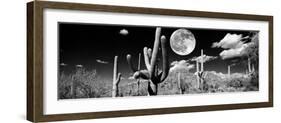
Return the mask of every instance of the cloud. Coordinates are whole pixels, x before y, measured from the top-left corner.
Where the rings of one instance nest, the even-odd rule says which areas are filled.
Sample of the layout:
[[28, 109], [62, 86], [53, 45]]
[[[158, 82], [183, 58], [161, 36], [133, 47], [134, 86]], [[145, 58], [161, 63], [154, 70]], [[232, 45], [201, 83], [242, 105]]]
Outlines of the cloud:
[[170, 71], [179, 70], [185, 70], [189, 71], [189, 70], [194, 68], [194, 64], [191, 64], [186, 61], [187, 60], [182, 60], [180, 61], [174, 61], [171, 63], [172, 67], [171, 66]]
[[67, 66], [67, 64], [63, 63], [61, 63], [60, 66]]
[[102, 64], [108, 64], [109, 62], [98, 59], [95, 61]]
[[248, 48], [249, 44], [243, 44], [242, 46], [238, 48], [230, 49], [223, 50], [220, 54], [220, 55], [222, 59], [226, 59], [245, 56], [248, 54], [245, 50]]
[[128, 35], [129, 33], [127, 29], [121, 29], [119, 32], [119, 34], [124, 35]]
[[76, 66], [76, 67], [81, 68], [84, 66], [80, 64], [79, 64], [77, 65]]
[[[220, 42], [217, 42], [213, 43], [212, 48], [223, 48], [224, 50], [219, 54], [222, 59], [227, 59], [239, 57], [248, 56], [248, 55], [253, 53], [257, 48], [256, 46], [258, 42], [256, 36], [251, 37], [247, 36], [246, 37], [242, 37], [242, 34], [238, 35], [239, 34], [232, 34], [228, 33]], [[251, 41], [246, 43], [245, 39], [251, 39], [249, 40]]]
[[227, 33], [223, 39], [219, 42], [217, 42], [213, 43], [212, 47], [214, 48], [216, 47], [220, 47], [226, 49], [232, 49], [241, 47], [244, 43], [243, 40], [247, 39], [248, 37], [249, 36], [245, 37], [242, 37], [242, 34], [238, 35], [239, 34], [233, 34]]
[[190, 60], [193, 61], [201, 61], [202, 57], [203, 58], [203, 62], [206, 62], [211, 61], [218, 58], [216, 57], [218, 56], [210, 56], [204, 55], [202, 56], [194, 57]]

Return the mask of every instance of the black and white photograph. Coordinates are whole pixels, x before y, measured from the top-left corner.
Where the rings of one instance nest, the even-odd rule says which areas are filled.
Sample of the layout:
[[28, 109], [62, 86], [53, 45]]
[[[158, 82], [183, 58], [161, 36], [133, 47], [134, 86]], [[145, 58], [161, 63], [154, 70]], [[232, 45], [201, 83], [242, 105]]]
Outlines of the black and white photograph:
[[259, 31], [255, 30], [239, 30], [179, 27], [165, 27], [138, 25], [123, 25], [84, 23], [80, 23], [58, 22], [58, 99], [102, 98], [145, 96], [161, 96], [170, 95], [209, 94], [243, 93], [255, 91], [259, 92]]
[[[273, 43], [275, 28], [275, 17], [268, 11], [264, 13], [244, 2], [238, 2], [225, 4], [221, 1], [208, 3], [213, 7], [202, 6], [202, 2], [188, 6], [179, 5], [190, 5], [176, 2], [168, 3], [157, 2], [154, 7], [151, 2], [147, 6], [135, 3], [124, 4], [120, 3], [84, 2], [71, 1], [67, 2], [34, 0], [26, 3], [26, 59], [24, 63], [26, 68], [26, 120], [33, 122], [45, 122], [92, 119], [154, 115], [185, 113], [189, 116], [180, 115], [172, 121], [179, 120], [186, 121], [185, 117], [198, 117], [191, 112], [199, 112], [198, 118], [202, 120], [201, 112], [209, 111], [224, 112], [220, 114], [209, 114], [202, 122], [209, 121], [217, 116], [226, 120], [232, 117], [223, 110], [250, 109], [257, 113], [253, 108], [261, 108], [274, 107], [274, 73], [276, 69], [273, 48], [277, 44]], [[10, 67], [18, 67], [18, 63], [9, 64], [1, 64], [13, 72], [21, 71]], [[247, 118], [249, 113], [242, 111], [237, 119], [241, 120], [241, 116]], [[240, 6], [239, 11], [233, 10], [233, 5]], [[259, 114], [258, 122], [264, 118], [264, 114]], [[17, 74], [11, 74], [12, 78], [18, 78]], [[272, 109], [262, 109], [262, 112], [267, 112]], [[7, 59], [11, 63], [18, 60]], [[173, 7], [165, 6], [179, 3]], [[18, 55], [12, 55], [6, 58], [12, 58]], [[227, 9], [219, 9], [218, 5]], [[266, 6], [268, 2], [260, 4]], [[250, 12], [251, 8], [256, 12]], [[195, 122], [199, 120], [192, 118]], [[253, 117], [247, 120], [252, 121]], [[165, 120], [170, 118], [165, 116]]]

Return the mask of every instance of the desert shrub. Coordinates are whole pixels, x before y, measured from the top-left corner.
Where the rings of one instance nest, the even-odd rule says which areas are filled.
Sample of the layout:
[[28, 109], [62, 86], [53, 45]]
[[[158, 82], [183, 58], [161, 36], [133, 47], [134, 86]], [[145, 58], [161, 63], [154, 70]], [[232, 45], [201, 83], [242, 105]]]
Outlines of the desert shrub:
[[76, 82], [74, 87], [75, 87], [76, 96], [78, 96], [78, 98], [87, 98], [96, 97], [100, 97], [106, 94], [107, 93], [106, 89], [107, 91], [105, 84], [106, 86], [105, 82], [100, 79], [97, 75], [97, 74], [96, 70], [91, 70], [87, 71], [87, 70], [83, 68], [80, 68], [76, 70], [76, 71], [72, 76]]
[[243, 92], [242, 91], [246, 92], [244, 91], [257, 91], [258, 89], [258, 75], [255, 71], [254, 73], [251, 73], [251, 74], [238, 77], [232, 77], [228, 79], [227, 86], [228, 89], [224, 90], [227, 91], [231, 90], [231, 93], [233, 88], [236, 90], [235, 91]]
[[[84, 98], [92, 98], [107, 97], [111, 97], [112, 91], [112, 81], [108, 80], [104, 80], [99, 77], [96, 70], [87, 70], [83, 68], [78, 68], [71, 73], [67, 74], [61, 72], [58, 79], [58, 98], [61, 99]], [[241, 76], [239, 75], [228, 78], [223, 78], [211, 72], [208, 73], [205, 79], [205, 85], [203, 90], [197, 89], [197, 80], [196, 75], [187, 71], [181, 71], [181, 75], [180, 84], [182, 91], [185, 94], [212, 93], [223, 92], [233, 92], [254, 91], [258, 91], [258, 73], [256, 72], [246, 75]], [[141, 80], [138, 87], [137, 80], [122, 79], [119, 85], [119, 97], [128, 96], [147, 96], [148, 80]], [[181, 94], [178, 84], [178, 72], [170, 72], [166, 80], [158, 85], [158, 95], [170, 95]]]
[[242, 83], [243, 80], [240, 78], [233, 78], [231, 79], [230, 79], [229, 83], [227, 83], [228, 88], [229, 87], [238, 88], [243, 86]]
[[127, 80], [129, 81], [124, 80], [120, 82], [119, 87], [119, 97], [130, 96], [145, 96], [149, 95], [147, 94], [147, 90], [148, 84], [147, 86], [148, 80], [140, 80], [139, 84], [139, 88], [138, 85], [137, 80]]
[[181, 72], [181, 76], [180, 83], [181, 88], [184, 94], [192, 93], [196, 93], [199, 91], [195, 88], [197, 83], [196, 80], [196, 76], [191, 73], [188, 71], [171, 71], [168, 76], [164, 82], [159, 84], [158, 91], [159, 89], [158, 94], [161, 95], [169, 95], [180, 94], [181, 92], [178, 86], [178, 72]]
[[249, 77], [249, 81], [247, 85], [244, 87], [246, 87], [245, 91], [258, 91], [259, 89], [259, 83], [258, 76], [258, 72], [254, 72], [250, 74]]
[[101, 97], [110, 96], [111, 91], [112, 90], [107, 87], [105, 82], [100, 79], [100, 77], [98, 77], [96, 70], [87, 70], [83, 68], [77, 68], [75, 72], [68, 75], [64, 74], [65, 73], [60, 74], [59, 79], [58, 85], [59, 97], [57, 98], [61, 99], [80, 98], [86, 98]]
[[59, 77], [58, 80], [58, 98], [61, 99], [67, 99], [72, 97], [70, 96], [72, 96], [70, 92], [71, 90], [71, 81], [72, 81], [70, 76], [65, 74], [66, 73], [62, 72]]

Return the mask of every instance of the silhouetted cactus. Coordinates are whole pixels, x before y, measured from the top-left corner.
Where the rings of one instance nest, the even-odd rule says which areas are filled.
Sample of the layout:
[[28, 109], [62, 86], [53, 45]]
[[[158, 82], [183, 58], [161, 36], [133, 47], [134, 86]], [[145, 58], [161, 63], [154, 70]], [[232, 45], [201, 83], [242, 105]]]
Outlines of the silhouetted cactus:
[[118, 90], [119, 92], [118, 88], [118, 85], [120, 81], [121, 77], [121, 73], [118, 73], [118, 56], [115, 56], [114, 61], [113, 76], [113, 82], [112, 93], [112, 97], [117, 97], [118, 95]]
[[[148, 87], [148, 94], [151, 95], [157, 95], [158, 89], [158, 84], [164, 81], [165, 80], [169, 73], [169, 65], [167, 52], [166, 37], [162, 35], [160, 40], [161, 28], [157, 26], [155, 34], [155, 39], [154, 41], [153, 52], [150, 48], [144, 47], [143, 51], [145, 64], [147, 69], [145, 70], [139, 70], [135, 69], [132, 63], [131, 56], [129, 53], [127, 56], [127, 60], [130, 67], [134, 73], [133, 77], [136, 79], [138, 79], [140, 78], [149, 80]], [[161, 41], [162, 59], [162, 71], [159, 71], [159, 67], [157, 62], [159, 61], [157, 57], [160, 46], [159, 47]]]
[[205, 78], [207, 74], [207, 72], [204, 72], [204, 57], [203, 48], [201, 51], [200, 63], [201, 61], [201, 70], [199, 70], [199, 61], [198, 61], [199, 59], [196, 60], [196, 65], [197, 69], [196, 69], [197, 71], [196, 72], [198, 87], [200, 90], [205, 90], [204, 88], [206, 87], [206, 83]]
[[177, 81], [179, 92], [180, 90], [180, 94], [184, 94], [185, 89], [183, 87], [181, 81], [181, 73], [180, 72], [176, 75], [178, 75], [178, 81]]

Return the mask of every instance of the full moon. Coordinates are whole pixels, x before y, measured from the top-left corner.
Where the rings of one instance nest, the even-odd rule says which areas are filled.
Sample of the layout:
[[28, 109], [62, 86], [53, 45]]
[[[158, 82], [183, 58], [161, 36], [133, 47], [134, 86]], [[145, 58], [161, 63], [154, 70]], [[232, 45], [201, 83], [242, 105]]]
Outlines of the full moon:
[[194, 49], [196, 44], [196, 41], [194, 36], [191, 31], [190, 31], [186, 29], [179, 29], [175, 31], [174, 31], [171, 36], [170, 39], [170, 44], [171, 48], [176, 54], [180, 55], [184, 56], [182, 55], [187, 55], [191, 53]]

